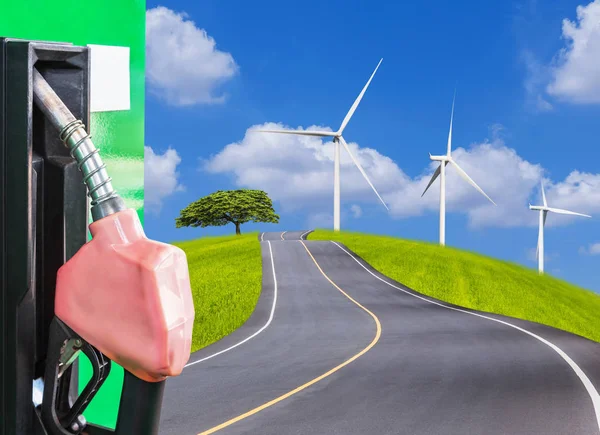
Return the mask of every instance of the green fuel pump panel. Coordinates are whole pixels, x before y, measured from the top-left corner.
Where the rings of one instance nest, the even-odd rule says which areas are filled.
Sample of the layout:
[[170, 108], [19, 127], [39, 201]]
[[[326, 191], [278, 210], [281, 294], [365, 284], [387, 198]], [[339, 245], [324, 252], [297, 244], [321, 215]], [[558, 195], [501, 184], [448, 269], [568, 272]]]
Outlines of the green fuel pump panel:
[[[82, 46], [106, 46], [98, 49], [99, 56], [92, 50], [91, 133], [113, 180], [113, 185], [129, 207], [135, 209], [143, 224], [144, 174], [144, 115], [145, 93], [145, 0], [11, 0], [1, 2], [0, 25], [0, 35], [6, 37], [57, 42], [64, 42]], [[84, 414], [88, 422], [115, 429], [124, 371], [114, 363], [110, 375]], [[105, 86], [115, 79], [111, 77], [113, 67], [123, 70], [128, 70], [128, 83], [119, 83], [120, 89], [110, 89], [109, 95], [117, 93], [118, 104], [113, 104], [109, 101], [93, 101], [103, 98], [94, 87], [94, 81], [100, 80], [100, 86]], [[80, 386], [85, 385], [91, 376], [91, 367], [85, 357], [79, 357]], [[111, 47], [116, 49], [119, 59], [114, 59]]]

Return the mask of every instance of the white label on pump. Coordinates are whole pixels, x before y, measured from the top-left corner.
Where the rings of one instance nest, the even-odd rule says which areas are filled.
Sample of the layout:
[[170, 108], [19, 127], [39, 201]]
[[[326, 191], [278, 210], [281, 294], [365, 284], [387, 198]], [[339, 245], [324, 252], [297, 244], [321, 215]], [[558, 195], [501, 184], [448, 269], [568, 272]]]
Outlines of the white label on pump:
[[91, 112], [102, 112], [109, 111], [130, 110], [130, 47], [123, 47], [99, 45], [87, 45], [90, 47], [91, 61], [90, 83], [91, 91]]

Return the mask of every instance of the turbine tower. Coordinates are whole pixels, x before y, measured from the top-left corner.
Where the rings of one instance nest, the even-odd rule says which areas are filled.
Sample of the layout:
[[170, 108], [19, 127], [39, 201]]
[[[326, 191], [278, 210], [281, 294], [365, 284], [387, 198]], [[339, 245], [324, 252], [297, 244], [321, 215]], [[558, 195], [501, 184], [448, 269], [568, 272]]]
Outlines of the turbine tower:
[[269, 130], [253, 130], [257, 132], [288, 134], [309, 136], [324, 137], [332, 137], [334, 145], [334, 231], [340, 231], [340, 144], [342, 145], [371, 188], [385, 207], [389, 210], [386, 204], [374, 186], [369, 179], [366, 173], [358, 161], [355, 159], [342, 135], [343, 132], [357, 108], [381, 63], [383, 59], [381, 59], [369, 79], [352, 106], [346, 115], [339, 128], [336, 132], [322, 131]]
[[431, 161], [439, 161], [440, 165], [434, 173], [422, 195], [423, 196], [439, 175], [440, 177], [440, 245], [445, 246], [445, 209], [446, 187], [446, 167], [448, 164], [452, 164], [463, 179], [464, 179], [489, 200], [492, 204], [497, 205], [489, 197], [469, 176], [456, 162], [451, 155], [451, 149], [452, 133], [454, 106], [455, 96], [453, 100], [451, 116], [449, 133], [447, 145], [447, 151], [446, 155], [438, 156], [433, 156], [429, 153]]
[[548, 207], [543, 184], [543, 181], [541, 184], [541, 189], [543, 204], [542, 206], [533, 206], [529, 204], [530, 210], [539, 210], [539, 225], [538, 242], [536, 255], [538, 259], [539, 274], [544, 274], [544, 228], [548, 212], [552, 212], [558, 214], [573, 215], [591, 218], [591, 216], [566, 210]]

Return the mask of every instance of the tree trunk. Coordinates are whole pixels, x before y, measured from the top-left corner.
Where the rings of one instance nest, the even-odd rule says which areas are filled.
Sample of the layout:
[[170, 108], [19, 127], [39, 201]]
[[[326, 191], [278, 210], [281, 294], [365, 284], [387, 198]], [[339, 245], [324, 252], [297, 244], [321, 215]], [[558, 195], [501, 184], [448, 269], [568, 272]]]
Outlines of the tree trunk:
[[239, 222], [235, 222], [236, 228], [236, 235], [241, 235], [240, 224]]

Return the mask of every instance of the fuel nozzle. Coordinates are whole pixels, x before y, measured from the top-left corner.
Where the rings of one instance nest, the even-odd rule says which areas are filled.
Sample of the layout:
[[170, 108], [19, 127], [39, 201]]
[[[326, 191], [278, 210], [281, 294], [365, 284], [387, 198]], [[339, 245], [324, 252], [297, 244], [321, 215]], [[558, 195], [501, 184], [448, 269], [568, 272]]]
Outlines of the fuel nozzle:
[[69, 150], [71, 155], [77, 162], [79, 168], [83, 175], [83, 180], [88, 189], [88, 194], [92, 201], [92, 217], [95, 221], [112, 214], [126, 209], [125, 204], [114, 189], [106, 168], [82, 121], [76, 119], [38, 70], [34, 67], [33, 74], [34, 102], [59, 132], [59, 136], [61, 140]]
[[104, 356], [125, 368], [125, 377], [116, 434], [156, 434], [164, 381], [167, 377], [180, 375], [190, 356], [193, 322], [195, 316], [186, 255], [180, 248], [147, 238], [135, 210], [127, 208], [113, 187], [105, 166], [82, 122], [76, 119], [42, 75], [34, 67], [33, 72], [34, 102], [53, 125], [81, 171], [91, 199], [93, 223], [88, 227], [93, 238], [58, 270], [54, 302], [55, 316], [49, 342], [68, 351], [71, 338], [82, 339], [83, 349], [88, 357], [97, 355], [94, 371], [98, 375], [91, 381], [70, 411], [59, 413], [53, 406], [59, 390], [57, 380], [74, 358], [66, 351], [48, 350], [53, 359], [46, 362], [45, 384], [53, 386], [44, 392], [41, 415], [47, 425], [56, 427], [54, 434], [80, 433], [82, 425], [77, 420], [108, 374]]

